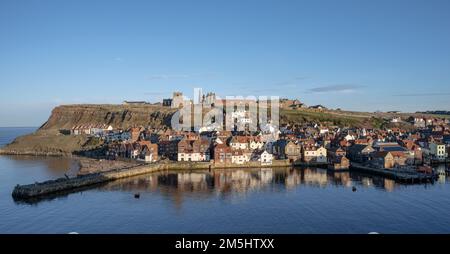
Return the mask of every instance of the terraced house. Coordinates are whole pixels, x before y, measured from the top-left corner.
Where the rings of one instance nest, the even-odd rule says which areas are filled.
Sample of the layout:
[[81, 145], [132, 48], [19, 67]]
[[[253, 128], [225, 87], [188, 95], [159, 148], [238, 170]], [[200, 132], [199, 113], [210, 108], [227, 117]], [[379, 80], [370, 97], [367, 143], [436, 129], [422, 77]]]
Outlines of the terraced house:
[[186, 138], [183, 138], [178, 144], [178, 161], [209, 161], [210, 159], [210, 142], [206, 139], [201, 138], [201, 139], [194, 140], [190, 140]]

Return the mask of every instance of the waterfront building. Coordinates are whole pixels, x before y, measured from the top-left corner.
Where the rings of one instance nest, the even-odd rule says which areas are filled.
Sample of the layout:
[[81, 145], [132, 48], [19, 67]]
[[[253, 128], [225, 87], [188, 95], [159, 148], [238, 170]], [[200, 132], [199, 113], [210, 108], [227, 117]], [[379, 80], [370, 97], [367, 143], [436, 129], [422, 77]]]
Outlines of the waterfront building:
[[446, 147], [444, 143], [430, 143], [429, 146], [429, 153], [433, 159], [444, 161], [448, 156], [446, 149]]
[[370, 160], [370, 154], [376, 151], [375, 150], [371, 145], [366, 145], [356, 144], [354, 145], [349, 147], [347, 151], [347, 155], [350, 160], [357, 162], [365, 162], [369, 160]]
[[232, 152], [232, 157], [231, 157], [233, 165], [234, 164], [244, 164], [250, 161], [251, 155], [252, 153], [245, 150], [235, 150], [233, 151]]
[[292, 141], [288, 141], [284, 148], [284, 157], [290, 161], [291, 163], [296, 162], [301, 160], [301, 147], [299, 144]]
[[348, 158], [344, 156], [339, 156], [335, 157], [331, 157], [333, 158], [329, 159], [328, 168], [334, 170], [344, 170], [349, 169], [350, 165], [350, 162]]
[[318, 148], [314, 146], [307, 146], [303, 148], [303, 158], [304, 162], [310, 162], [323, 163], [327, 163], [327, 150], [323, 147], [318, 147]]
[[228, 145], [221, 143], [223, 144], [216, 144], [213, 151], [214, 153], [214, 163], [226, 163], [224, 164], [232, 163], [232, 152], [231, 147], [228, 146]]

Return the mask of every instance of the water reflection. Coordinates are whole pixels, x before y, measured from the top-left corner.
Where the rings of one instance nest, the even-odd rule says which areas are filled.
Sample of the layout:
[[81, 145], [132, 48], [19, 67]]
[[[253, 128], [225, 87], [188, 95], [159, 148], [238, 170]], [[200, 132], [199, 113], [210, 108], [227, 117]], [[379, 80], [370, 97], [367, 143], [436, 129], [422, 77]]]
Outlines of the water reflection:
[[19, 155], [21, 156], [11, 155], [1, 157], [15, 164], [20, 165], [21, 168], [32, 168], [38, 166], [46, 169], [46, 174], [53, 176], [60, 177], [66, 174], [70, 176], [75, 176], [79, 169], [79, 164], [76, 160], [72, 158], [62, 157], [53, 157], [31, 156], [27, 156]]
[[[168, 171], [133, 177], [95, 186], [91, 186], [81, 189], [77, 189], [49, 196], [29, 200], [25, 203], [36, 203], [46, 200], [50, 200], [84, 190], [96, 189], [104, 191], [153, 192], [157, 192], [173, 200], [177, 207], [181, 205], [185, 194], [197, 198], [219, 197], [225, 199], [233, 194], [244, 195], [249, 192], [266, 191], [290, 191], [303, 186], [318, 188], [338, 187], [352, 189], [355, 185], [358, 189], [373, 188], [391, 192], [404, 185], [397, 183], [393, 180], [379, 176], [375, 176], [352, 171], [336, 172], [318, 168], [257, 168], [253, 169], [236, 169], [193, 171]], [[70, 175], [75, 175], [79, 166], [75, 160], [69, 158], [24, 156], [4, 156], [3, 158], [8, 160], [14, 164], [20, 164], [20, 168], [32, 168], [34, 164], [46, 169], [47, 179], [61, 177], [65, 174]], [[436, 169], [443, 172], [437, 183], [445, 184], [447, 180], [446, 165], [441, 165]]]
[[367, 175], [355, 172], [331, 172], [323, 169], [315, 168], [307, 168], [303, 169], [291, 168], [266, 168], [264, 169], [247, 169], [221, 170], [186, 172], [173, 171], [163, 172], [119, 180], [108, 184], [101, 188], [104, 190], [114, 190], [140, 192], [153, 192], [158, 191], [168, 195], [172, 195], [178, 199], [183, 195], [188, 195], [195, 192], [196, 197], [206, 197], [214, 195], [226, 196], [231, 193], [237, 193], [244, 194], [249, 192], [269, 190], [271, 191], [278, 190], [289, 191], [303, 185], [307, 186], [324, 188], [332, 186], [346, 188], [351, 188], [355, 186], [363, 188], [376, 188], [391, 192], [403, 185], [390, 179], [377, 176]]

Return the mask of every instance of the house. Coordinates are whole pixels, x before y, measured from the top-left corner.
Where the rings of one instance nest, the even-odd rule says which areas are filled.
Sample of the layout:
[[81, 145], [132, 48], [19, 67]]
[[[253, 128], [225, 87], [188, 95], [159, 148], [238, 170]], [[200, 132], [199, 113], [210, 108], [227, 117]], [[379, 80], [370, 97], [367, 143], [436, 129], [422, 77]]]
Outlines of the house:
[[347, 156], [351, 161], [360, 162], [365, 162], [369, 160], [370, 160], [370, 154], [374, 152], [376, 150], [370, 145], [355, 144], [355, 145], [349, 147], [347, 151]]
[[173, 100], [169, 98], [167, 99], [163, 99], [163, 101], [162, 105], [165, 107], [171, 107]]
[[333, 147], [329, 149], [327, 149], [327, 154], [328, 158], [333, 159], [341, 157], [346, 156], [346, 151], [341, 147]]
[[322, 135], [323, 135], [329, 132], [329, 129], [324, 127], [320, 127], [319, 130], [319, 134]]
[[356, 137], [355, 136], [351, 134], [348, 134], [343, 138], [347, 141], [352, 141], [356, 139]]
[[280, 107], [283, 108], [290, 108], [295, 109], [304, 107], [305, 105], [297, 99], [292, 100], [288, 99], [283, 99], [281, 100], [280, 101]]
[[394, 117], [391, 119], [391, 123], [398, 123], [402, 122], [402, 119], [399, 117]]
[[199, 157], [198, 159], [199, 154], [194, 152], [192, 144], [192, 141], [191, 141], [187, 139], [183, 139], [178, 143], [178, 147], [177, 160], [180, 161], [199, 161]]
[[209, 161], [211, 157], [211, 155], [210, 148], [211, 144], [209, 140], [204, 138], [202, 138], [195, 140], [193, 143], [193, 147], [194, 151], [198, 151], [200, 161]]
[[204, 139], [190, 140], [186, 138], [183, 138], [178, 144], [178, 151], [177, 160], [180, 161], [209, 161], [210, 159], [210, 144], [208, 140]]
[[335, 157], [329, 161], [328, 168], [332, 170], [345, 170], [349, 169], [350, 165], [350, 162], [348, 158], [344, 156], [337, 156], [339, 157]]
[[91, 126], [89, 125], [77, 125], [79, 126], [74, 126], [71, 130], [71, 134], [74, 135], [90, 135], [91, 133]]
[[384, 168], [389, 169], [394, 167], [394, 159], [391, 153], [389, 152], [383, 151], [381, 152], [376, 152], [373, 154], [373, 158], [371, 162], [371, 164], [380, 168]]
[[264, 142], [263, 142], [257, 137], [255, 137], [250, 140], [249, 145], [250, 150], [261, 150], [264, 146]]
[[403, 152], [398, 152], [380, 151], [373, 153], [373, 158], [371, 162], [372, 164], [381, 168], [391, 169], [392, 168], [406, 165], [406, 161], [407, 159]]
[[292, 141], [288, 141], [284, 148], [284, 157], [288, 159], [291, 163], [293, 162], [300, 161], [301, 157], [301, 147], [299, 144]]
[[225, 144], [216, 144], [214, 147], [214, 163], [232, 163], [232, 152], [231, 147]]
[[400, 141], [401, 145], [406, 149], [405, 154], [407, 154], [408, 158], [408, 163], [411, 164], [419, 164], [422, 162], [423, 158], [422, 148], [412, 140], [405, 139]]
[[316, 106], [312, 106], [308, 107], [311, 109], [324, 110], [327, 108], [321, 105], [314, 105]]
[[260, 150], [258, 151], [254, 151], [252, 157], [256, 160], [261, 162], [261, 165], [271, 165], [273, 160], [273, 155], [264, 150]]
[[250, 161], [250, 157], [251, 153], [249, 153], [244, 150], [236, 150], [232, 151], [232, 157], [231, 157], [233, 165], [234, 164], [243, 164]]
[[168, 158], [172, 160], [177, 160], [178, 156], [178, 143], [181, 141], [179, 140], [163, 140], [158, 142], [158, 155], [164, 157]]
[[446, 147], [444, 143], [436, 143], [434, 142], [429, 144], [429, 156], [430, 154], [432, 159], [436, 159], [440, 161], [444, 161], [448, 156], [446, 149]]
[[324, 147], [320, 147], [318, 148], [314, 146], [308, 146], [303, 149], [303, 160], [306, 162], [327, 163], [327, 151]]
[[143, 141], [145, 142], [141, 143], [141, 147], [140, 158], [144, 160], [146, 162], [154, 162], [158, 160], [158, 145], [156, 144], [151, 143], [148, 141]]
[[233, 136], [230, 141], [229, 144], [233, 151], [234, 150], [244, 150], [249, 149], [249, 145], [248, 138], [247, 136]]
[[288, 142], [286, 139], [280, 139], [269, 143], [268, 147], [272, 147], [272, 148], [269, 152], [275, 155], [279, 159], [286, 159], [285, 148]]
[[426, 127], [426, 123], [425, 119], [421, 118], [414, 118], [414, 127], [419, 128], [424, 128]]
[[403, 152], [398, 151], [394, 151], [389, 153], [393, 154], [392, 155], [394, 159], [394, 165], [397, 166], [405, 166], [408, 158], [406, 154]]
[[91, 125], [87, 128], [89, 128], [89, 131], [87, 131], [87, 134], [95, 136], [102, 136], [108, 132], [112, 131], [113, 129], [114, 128], [110, 125], [102, 124], [98, 124], [96, 125]]

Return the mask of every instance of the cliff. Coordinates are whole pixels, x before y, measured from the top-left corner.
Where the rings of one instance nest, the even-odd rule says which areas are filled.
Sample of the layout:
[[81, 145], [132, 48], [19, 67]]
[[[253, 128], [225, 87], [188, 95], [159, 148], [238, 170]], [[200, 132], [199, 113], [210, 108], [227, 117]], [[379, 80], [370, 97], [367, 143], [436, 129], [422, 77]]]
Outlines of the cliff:
[[115, 128], [122, 128], [124, 129], [133, 126], [149, 126], [157, 128], [165, 126], [170, 126], [170, 120], [175, 110], [170, 108], [153, 105], [65, 105], [56, 107], [53, 111], [47, 122], [40, 128], [41, 130], [56, 129], [70, 129], [76, 125], [91, 124], [106, 124], [111, 125]]
[[171, 115], [176, 111], [170, 108], [153, 105], [65, 105], [56, 107], [49, 118], [35, 133], [19, 137], [10, 144], [0, 150], [0, 154], [24, 154], [29, 155], [68, 156], [75, 152], [79, 151], [92, 149], [102, 144], [102, 141], [82, 136], [62, 135], [59, 130], [64, 129], [70, 129], [76, 125], [91, 124], [106, 124], [111, 125], [115, 128], [121, 128], [125, 129], [132, 126], [148, 126], [157, 128], [170, 126]]

